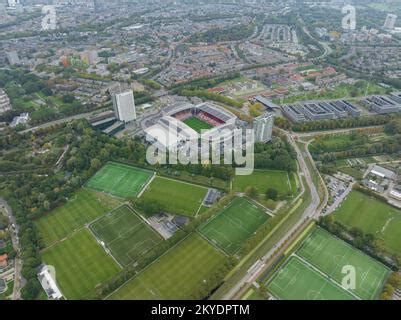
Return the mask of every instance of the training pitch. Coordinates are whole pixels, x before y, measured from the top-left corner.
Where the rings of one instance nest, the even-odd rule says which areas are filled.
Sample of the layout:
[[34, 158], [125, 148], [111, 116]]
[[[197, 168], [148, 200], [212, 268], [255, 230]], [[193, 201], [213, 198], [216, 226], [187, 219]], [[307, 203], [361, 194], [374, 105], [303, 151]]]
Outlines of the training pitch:
[[95, 287], [105, 281], [113, 277], [120, 269], [116, 262], [105, 252], [86, 228], [83, 228], [64, 241], [58, 243], [42, 252], [42, 259], [48, 265], [55, 267], [56, 275], [56, 280], [63, 294], [69, 299], [82, 299], [92, 292]]
[[377, 261], [343, 241], [336, 238], [326, 231], [320, 228], [316, 228], [314, 232], [308, 237], [297, 252], [297, 255], [306, 260], [338, 283], [341, 283], [344, 276], [342, 272], [343, 267], [347, 266], [351, 266], [355, 267], [356, 273], [356, 285], [355, 289], [349, 289], [353, 293], [364, 300], [377, 298], [380, 293], [383, 284], [389, 272], [389, 271], [384, 265]]
[[124, 198], [137, 195], [151, 178], [153, 176], [153, 172], [138, 168], [118, 163], [108, 163], [89, 180], [86, 185], [89, 188], [107, 193]]
[[199, 133], [203, 130], [209, 129], [213, 128], [213, 126], [206, 122], [196, 117], [191, 117], [183, 121], [184, 123]]
[[131, 300], [140, 299], [149, 300], [172, 299], [190, 299], [193, 292], [199, 289], [205, 279], [225, 262], [225, 256], [197, 234], [193, 234], [171, 249], [134, 278], [129, 281], [112, 294], [108, 299], [121, 300]]
[[[312, 233], [307, 236], [295, 253], [273, 278], [267, 286], [270, 292], [278, 298], [283, 299], [299, 299], [303, 300], [316, 299], [347, 299], [351, 296], [354, 299], [372, 300], [378, 297], [390, 271], [384, 265], [343, 241], [335, 237], [323, 229], [319, 228], [315, 228]], [[355, 288], [343, 288], [342, 283], [344, 278], [348, 273], [351, 266], [355, 271]], [[292, 262], [295, 258], [298, 262]]]
[[296, 185], [294, 176], [291, 172], [291, 175], [284, 171], [264, 170], [255, 170], [251, 175], [235, 176], [233, 180], [233, 187], [234, 191], [240, 192], [244, 192], [248, 186], [252, 186], [257, 188], [260, 194], [264, 194], [268, 188], [276, 189], [281, 196], [291, 195], [296, 193]]
[[340, 207], [333, 215], [334, 219], [347, 226], [350, 228], [357, 227], [367, 234], [372, 234], [383, 241], [385, 248], [389, 253], [401, 255], [401, 242], [400, 238], [401, 230], [401, 211], [394, 208], [386, 203], [357, 191], [352, 191], [347, 197]]
[[34, 221], [46, 246], [50, 245], [56, 241], [61, 240], [75, 230], [83, 226], [87, 223], [118, 206], [120, 202], [118, 199], [101, 193], [86, 189], [81, 189], [70, 198], [67, 203], [53, 210], [39, 219]]
[[140, 259], [140, 257], [156, 245], [161, 242], [162, 239], [131, 209], [127, 206], [124, 205], [100, 218], [90, 225], [90, 228], [93, 233], [113, 255], [113, 256], [120, 264], [125, 266]]
[[195, 216], [207, 192], [207, 188], [162, 177], [156, 177], [147, 188], [141, 197], [149, 201], [155, 201], [159, 202], [165, 211], [171, 213], [180, 215], [191, 216], [189, 217]]
[[231, 255], [236, 253], [241, 248], [244, 243], [262, 224], [266, 222], [269, 216], [257, 206], [245, 198], [236, 198], [216, 216], [199, 228], [199, 232], [207, 238], [211, 242], [215, 244], [225, 252]]
[[353, 296], [339, 286], [330, 281], [328, 281], [326, 277], [306, 264], [297, 257], [293, 256], [286, 263], [275, 275], [268, 286], [269, 291], [276, 297], [285, 300], [351, 300], [355, 299]]

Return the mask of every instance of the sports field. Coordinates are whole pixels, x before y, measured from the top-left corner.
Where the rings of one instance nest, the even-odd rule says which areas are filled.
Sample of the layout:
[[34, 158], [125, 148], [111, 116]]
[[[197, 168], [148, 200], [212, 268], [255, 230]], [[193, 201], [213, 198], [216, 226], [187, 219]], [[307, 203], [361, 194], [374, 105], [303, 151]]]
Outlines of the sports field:
[[166, 212], [188, 216], [195, 216], [207, 192], [207, 188], [195, 185], [161, 177], [156, 177], [148, 187], [142, 196], [146, 200], [159, 202], [163, 207]]
[[119, 205], [120, 201], [117, 199], [101, 193], [86, 189], [81, 189], [72, 196], [65, 205], [62, 206], [53, 210], [39, 219], [35, 221], [35, 223], [46, 246], [51, 244], [58, 240], [61, 240], [76, 229], [81, 227], [86, 223], [111, 210]]
[[277, 190], [280, 195], [284, 196], [288, 194], [296, 194], [296, 185], [294, 176], [284, 171], [264, 170], [255, 170], [251, 175], [235, 176], [233, 180], [233, 187], [234, 191], [240, 192], [244, 192], [248, 186], [253, 186], [257, 188], [260, 194], [264, 194], [268, 188], [273, 188]]
[[355, 267], [356, 273], [356, 285], [355, 289], [349, 289], [352, 293], [365, 300], [376, 299], [380, 293], [382, 286], [386, 279], [389, 271], [385, 266], [372, 258], [343, 241], [336, 238], [326, 231], [320, 228], [316, 228], [312, 234], [307, 238], [297, 252], [297, 255], [301, 257], [327, 275], [337, 283], [341, 283], [344, 276], [342, 270], [344, 266], [351, 266]]
[[83, 299], [99, 284], [113, 277], [120, 269], [117, 264], [102, 248], [86, 228], [84, 228], [74, 234], [69, 238], [49, 248], [42, 253], [42, 259], [48, 265], [55, 266], [56, 276], [56, 280], [63, 294], [69, 299]]
[[207, 238], [211, 242], [215, 244], [227, 253], [231, 255], [236, 253], [244, 243], [269, 217], [268, 215], [255, 205], [245, 198], [236, 198], [215, 217], [199, 228], [199, 232]]
[[225, 259], [224, 255], [197, 234], [193, 234], [168, 251], [168, 252], [153, 263], [137, 276], [129, 281], [110, 296], [109, 299], [120, 300], [131, 300], [140, 299], [149, 300], [172, 299], [189, 299], [191, 295], [213, 271], [224, 263]]
[[115, 259], [122, 265], [127, 265], [135, 261], [162, 240], [140, 217], [136, 215], [134, 211], [127, 206], [122, 206], [100, 218], [90, 225], [90, 228], [97, 238], [105, 243], [105, 245], [112, 254]]
[[153, 172], [138, 168], [122, 164], [112, 162], [107, 164], [101, 169], [87, 182], [86, 186], [89, 188], [107, 193], [124, 198], [137, 195], [142, 189], [153, 175]]
[[333, 215], [334, 219], [351, 228], [356, 227], [360, 229], [365, 233], [373, 234], [376, 237], [383, 240], [386, 249], [389, 253], [401, 255], [401, 243], [400, 239], [401, 229], [401, 210], [398, 210], [387, 204], [379, 200], [357, 191], [352, 191], [347, 197], [347, 199], [342, 203], [341, 207], [337, 209]]
[[277, 298], [285, 300], [351, 300], [355, 299], [352, 295], [339, 286], [328, 280], [321, 274], [317, 271], [313, 269], [295, 256], [292, 256], [280, 270], [275, 275], [272, 280], [268, 285], [268, 290]]
[[213, 126], [206, 122], [196, 117], [191, 117], [183, 121], [184, 123], [193, 129], [197, 132], [200, 133], [202, 129], [203, 130], [213, 128]]

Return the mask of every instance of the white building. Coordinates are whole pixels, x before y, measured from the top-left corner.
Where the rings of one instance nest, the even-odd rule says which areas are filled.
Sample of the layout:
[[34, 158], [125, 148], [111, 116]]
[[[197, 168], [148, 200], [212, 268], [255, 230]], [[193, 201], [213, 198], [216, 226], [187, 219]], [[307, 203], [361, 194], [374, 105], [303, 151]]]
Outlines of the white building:
[[267, 142], [271, 141], [272, 137], [272, 132], [274, 121], [274, 114], [268, 113], [266, 113], [254, 119], [253, 124], [254, 133], [255, 137], [255, 142]]
[[395, 24], [397, 19], [397, 15], [393, 14], [388, 14], [385, 21], [383, 28], [389, 30], [393, 30], [395, 28]]
[[114, 111], [117, 119], [126, 123], [134, 121], [136, 118], [136, 112], [133, 92], [131, 89], [126, 91], [112, 94], [112, 98]]
[[39, 273], [38, 274], [38, 278], [41, 284], [49, 299], [58, 300], [62, 298], [63, 298], [63, 296], [57, 285], [55, 280], [52, 275], [48, 266], [43, 266]]
[[24, 125], [27, 124], [30, 119], [29, 114], [27, 113], [23, 113], [18, 116], [14, 117], [11, 123], [10, 122], [10, 127], [15, 127], [20, 124]]
[[21, 64], [21, 61], [18, 55], [17, 51], [13, 50], [15, 51], [10, 51], [6, 53], [6, 55], [10, 65], [17, 65]]
[[2, 88], [1, 90], [0, 88], [0, 114], [1, 114], [7, 111], [11, 110], [11, 106], [10, 101], [7, 95]]

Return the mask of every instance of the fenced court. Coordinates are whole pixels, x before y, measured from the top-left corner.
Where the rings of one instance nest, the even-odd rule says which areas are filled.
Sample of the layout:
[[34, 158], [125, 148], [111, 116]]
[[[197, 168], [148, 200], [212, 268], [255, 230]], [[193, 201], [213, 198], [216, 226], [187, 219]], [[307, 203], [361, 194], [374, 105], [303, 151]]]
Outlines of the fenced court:
[[152, 177], [154, 173], [150, 171], [138, 168], [123, 164], [112, 162], [108, 163], [101, 169], [87, 182], [86, 186], [92, 189], [104, 192], [120, 197], [124, 198], [137, 195]]
[[314, 270], [298, 258], [296, 256], [292, 256], [287, 262], [275, 275], [268, 285], [269, 291], [277, 298], [285, 300], [351, 300], [355, 299], [352, 295], [339, 286], [328, 280], [325, 276]]
[[125, 266], [140, 259], [140, 257], [156, 245], [162, 241], [162, 240], [155, 231], [150, 228], [136, 213], [127, 206], [122, 206], [100, 218], [90, 225], [90, 228], [93, 233], [102, 244], [113, 256], [120, 264]]
[[347, 265], [354, 266], [356, 271], [356, 288], [349, 290], [364, 300], [377, 298], [380, 293], [383, 284], [389, 272], [389, 271], [384, 265], [377, 261], [343, 241], [336, 238], [326, 231], [320, 228], [316, 228], [314, 232], [307, 238], [297, 252], [297, 255], [303, 258], [340, 284], [344, 276], [342, 272], [343, 267]]
[[259, 227], [266, 222], [269, 217], [266, 213], [257, 206], [245, 198], [236, 198], [215, 217], [199, 228], [199, 232], [211, 242], [216, 245], [229, 255], [235, 254], [242, 246], [247, 239], [254, 234]]

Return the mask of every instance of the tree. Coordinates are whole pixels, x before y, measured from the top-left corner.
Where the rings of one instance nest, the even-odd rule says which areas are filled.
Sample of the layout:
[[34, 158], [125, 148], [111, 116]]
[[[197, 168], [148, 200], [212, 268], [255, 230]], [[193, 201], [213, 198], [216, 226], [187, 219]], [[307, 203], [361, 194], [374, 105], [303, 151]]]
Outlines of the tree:
[[258, 195], [258, 189], [256, 187], [252, 186], [248, 186], [245, 191], [245, 194], [251, 198], [256, 198]]
[[278, 197], [278, 191], [276, 189], [272, 188], [268, 188], [265, 194], [267, 200], [271, 199], [272, 200], [276, 201]]
[[66, 94], [64, 95], [63, 95], [62, 99], [64, 103], [72, 103], [75, 99], [76, 98], [72, 95], [70, 94]]

